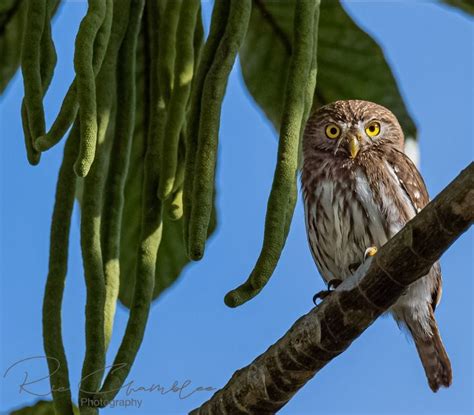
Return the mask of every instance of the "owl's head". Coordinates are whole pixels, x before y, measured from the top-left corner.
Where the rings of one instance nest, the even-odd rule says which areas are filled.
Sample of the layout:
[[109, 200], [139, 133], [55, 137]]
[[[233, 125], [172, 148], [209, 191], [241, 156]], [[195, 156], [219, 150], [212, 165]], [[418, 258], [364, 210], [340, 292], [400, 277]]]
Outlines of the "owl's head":
[[307, 123], [303, 140], [303, 152], [305, 156], [310, 154], [314, 151], [333, 153], [333, 156], [351, 159], [356, 159], [363, 153], [391, 146], [403, 151], [404, 136], [398, 121], [393, 113], [381, 105], [366, 101], [358, 100], [344, 100], [331, 103], [320, 108], [312, 114]]

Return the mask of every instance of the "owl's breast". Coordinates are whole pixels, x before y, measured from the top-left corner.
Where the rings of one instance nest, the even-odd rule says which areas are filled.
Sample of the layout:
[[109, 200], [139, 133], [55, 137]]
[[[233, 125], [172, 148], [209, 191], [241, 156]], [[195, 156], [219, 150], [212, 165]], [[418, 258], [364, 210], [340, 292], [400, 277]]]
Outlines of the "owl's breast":
[[335, 171], [320, 180], [315, 181], [309, 193], [305, 189], [305, 216], [309, 242], [313, 256], [320, 272], [326, 281], [333, 279], [343, 279], [350, 275], [363, 260], [365, 249], [371, 246], [381, 246], [388, 240], [380, 205], [372, 191], [364, 172], [360, 169], [355, 169], [349, 173], [342, 171]]

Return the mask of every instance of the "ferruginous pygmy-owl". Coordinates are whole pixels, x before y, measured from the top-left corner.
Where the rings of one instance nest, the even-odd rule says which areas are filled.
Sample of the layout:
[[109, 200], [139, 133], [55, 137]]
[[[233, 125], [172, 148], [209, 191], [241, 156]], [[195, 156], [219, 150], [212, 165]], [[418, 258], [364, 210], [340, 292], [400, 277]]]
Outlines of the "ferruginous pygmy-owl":
[[[319, 109], [309, 118], [304, 132], [302, 182], [307, 233], [312, 254], [320, 273], [326, 282], [343, 280], [351, 275], [366, 256], [376, 253], [376, 248], [382, 246], [428, 203], [429, 197], [423, 179], [415, 166], [403, 152], [404, 136], [396, 117], [387, 109], [374, 103], [358, 100], [336, 101]], [[451, 365], [440, 336], [433, 312], [440, 300], [442, 289], [440, 265], [436, 262], [427, 275], [412, 284], [392, 307], [390, 311], [399, 325], [405, 326], [413, 338], [431, 389], [436, 392], [441, 386], [448, 387], [452, 381]]]

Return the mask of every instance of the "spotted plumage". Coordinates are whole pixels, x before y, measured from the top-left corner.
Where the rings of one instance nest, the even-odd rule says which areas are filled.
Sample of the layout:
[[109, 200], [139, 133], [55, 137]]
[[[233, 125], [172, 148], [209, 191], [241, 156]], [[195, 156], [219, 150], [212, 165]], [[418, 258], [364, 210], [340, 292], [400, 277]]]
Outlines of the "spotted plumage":
[[[416, 167], [403, 152], [404, 136], [396, 117], [387, 109], [379, 105], [364, 101], [353, 100], [335, 102], [319, 109], [308, 119], [303, 140], [303, 166], [301, 178], [304, 200], [306, 226], [310, 248], [319, 272], [326, 281], [343, 280], [352, 274], [363, 259], [367, 248], [382, 246], [428, 203], [429, 197], [423, 180]], [[410, 286], [406, 292], [390, 310], [398, 324], [407, 327], [414, 340], [431, 388], [435, 392], [442, 386], [450, 386], [452, 378], [450, 362], [441, 340], [433, 313], [441, 297], [441, 273], [439, 264], [435, 263], [428, 274]]]

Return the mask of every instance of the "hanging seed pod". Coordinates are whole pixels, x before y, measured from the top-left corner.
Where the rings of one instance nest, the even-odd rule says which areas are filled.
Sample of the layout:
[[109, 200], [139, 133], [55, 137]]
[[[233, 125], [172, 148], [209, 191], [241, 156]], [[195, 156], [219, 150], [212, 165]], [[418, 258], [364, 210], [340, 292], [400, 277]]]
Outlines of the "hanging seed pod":
[[317, 58], [319, 25], [320, 7], [320, 0], [315, 0], [317, 4], [316, 5], [314, 17], [314, 31], [313, 35], [312, 58], [309, 72], [307, 78], [307, 83], [304, 96], [305, 102], [305, 109], [303, 117], [303, 121], [301, 126], [300, 137], [298, 167], [300, 168], [302, 164], [302, 139], [306, 123], [312, 110], [316, 85], [317, 71]]
[[[162, 18], [160, 18], [158, 41], [159, 45], [158, 52], [158, 78], [160, 91], [166, 104], [169, 102], [171, 96], [174, 77], [174, 67], [177, 48], [176, 40], [177, 28], [181, 9], [183, 4], [182, 0], [166, 0], [165, 7]], [[185, 8], [189, 7], [187, 4]]]
[[41, 52], [40, 70], [43, 93], [43, 98], [48, 89], [52, 80], [57, 60], [57, 56], [54, 43], [52, 36], [51, 23], [51, 19], [58, 2], [57, 0], [47, 0], [45, 22], [40, 46]]
[[166, 200], [167, 210], [168, 216], [171, 220], [175, 221], [181, 219], [183, 212], [182, 202], [183, 194], [182, 188], [179, 188], [173, 193], [171, 197]]
[[[163, 52], [160, 52], [161, 47], [160, 38], [165, 35], [161, 27], [163, 10], [161, 9], [169, 3], [161, 2], [150, 2], [147, 6], [147, 21], [143, 23], [146, 24], [146, 40], [148, 44], [145, 51], [149, 58], [148, 77], [149, 97], [149, 113], [147, 114], [149, 121], [147, 134], [155, 139], [155, 141], [160, 143], [163, 137], [165, 118], [166, 120], [166, 106], [163, 85], [167, 85], [164, 77], [159, 75], [160, 62], [160, 58], [163, 59]], [[156, 152], [155, 168], [158, 173], [161, 163], [160, 151]]]
[[28, 161], [33, 165], [39, 164], [40, 154], [34, 147], [34, 140], [45, 131], [45, 121], [43, 103], [43, 98], [52, 80], [57, 59], [54, 43], [52, 39], [50, 19], [57, 4], [54, 0], [49, 0], [48, 2], [32, 1], [28, 3], [27, 22], [27, 27], [23, 41], [22, 62], [22, 68], [24, 83], [25, 97], [22, 103], [21, 113]]
[[246, 33], [251, 11], [251, 0], [231, 0], [228, 18], [224, 34], [216, 51], [211, 68], [207, 74], [203, 88], [201, 102], [206, 105], [206, 110], [201, 112], [200, 116], [198, 144], [195, 162], [192, 202], [192, 208], [189, 225], [189, 252], [192, 259], [196, 260], [202, 258], [207, 237], [213, 202], [215, 170], [217, 154], [217, 148], [220, 120], [221, 106], [227, 84], [227, 80], [235, 60], [237, 53]]
[[111, 369], [108, 373], [101, 389], [93, 399], [101, 401], [100, 407], [106, 406], [118, 393], [129, 373], [143, 339], [150, 308], [153, 292], [157, 251], [159, 247], [162, 233], [161, 210], [161, 201], [157, 198], [155, 193], [157, 181], [153, 180], [149, 171], [153, 170], [150, 161], [153, 157], [148, 157], [146, 163], [148, 167], [145, 174], [145, 195], [144, 207], [147, 211], [142, 212], [142, 233], [138, 256], [139, 260], [136, 272], [136, 278], [134, 296], [127, 325], [126, 331]]
[[68, 129], [69, 129], [77, 114], [78, 108], [76, 92], [76, 84], [75, 79], [70, 86], [61, 106], [60, 111], [51, 128], [45, 135], [38, 137], [34, 144], [37, 151], [45, 151], [57, 144], [66, 133]]
[[169, 197], [173, 191], [176, 177], [178, 157], [178, 149], [180, 133], [183, 126], [190, 88], [193, 75], [194, 58], [193, 47], [193, 41], [197, 14], [200, 7], [200, 0], [188, 0], [180, 9], [179, 23], [177, 27], [176, 50], [173, 90], [171, 95], [162, 144], [162, 152], [163, 156], [161, 161], [160, 180], [158, 195], [160, 198], [165, 199]]
[[184, 180], [185, 167], [184, 163], [185, 159], [185, 132], [186, 124], [184, 124], [181, 130], [180, 135], [178, 147], [178, 152], [177, 165], [174, 183], [173, 192], [180, 188], [182, 188]]
[[[201, 8], [200, 6], [196, 17], [196, 21], [193, 39], [193, 45], [194, 67], [194, 72], [195, 72], [198, 66], [204, 44], [204, 30], [201, 13]], [[188, 102], [188, 106], [191, 101], [189, 95]], [[194, 73], [193, 75], [194, 78]]]
[[30, 134], [33, 140], [44, 133], [45, 127], [45, 120], [43, 104], [43, 89], [41, 75], [41, 41], [44, 29], [47, 13], [47, 8], [46, 1], [42, 0], [30, 0], [28, 5], [26, 29], [24, 35], [21, 65], [24, 83], [25, 96], [24, 101], [29, 129]]
[[[40, 5], [36, 2], [28, 2], [28, 15], [27, 26], [33, 20], [33, 24], [29, 25], [26, 30], [24, 40], [22, 68], [24, 79], [25, 98], [22, 103], [21, 113], [28, 161], [33, 165], [39, 164], [40, 158], [40, 153], [35, 147], [35, 139], [44, 132], [45, 125], [43, 103], [43, 99], [52, 80], [57, 60], [56, 52], [51, 31], [51, 18], [58, 1], [50, 0], [45, 4]], [[39, 28], [42, 22], [35, 20], [43, 18], [41, 35]], [[39, 48], [36, 48], [38, 41], [37, 36], [40, 36]], [[38, 78], [38, 63], [39, 65], [39, 81]], [[35, 123], [32, 128], [30, 123]]]
[[[240, 305], [257, 295], [269, 280], [277, 264], [286, 240], [296, 199], [296, 178], [298, 163], [298, 152], [303, 120], [305, 113], [305, 97], [309, 94], [307, 82], [313, 60], [313, 49], [317, 27], [315, 23], [317, 3], [313, 0], [300, 0], [295, 7], [293, 48], [286, 89], [285, 104], [283, 110], [277, 164], [267, 208], [263, 246], [259, 257], [255, 266], [246, 282], [226, 295], [225, 302], [229, 307], [235, 307]], [[314, 83], [309, 86], [314, 93]]]
[[[106, 307], [106, 281], [104, 272], [102, 248], [101, 221], [102, 199], [105, 184], [108, 152], [108, 146], [106, 142], [106, 134], [112, 135], [114, 131], [114, 125], [112, 117], [116, 87], [116, 70], [117, 57], [128, 26], [130, 7], [130, 2], [126, 0], [114, 3], [114, 0], [107, 0], [107, 8], [113, 12], [113, 20], [110, 38], [106, 54], [100, 71], [97, 77], [97, 153], [89, 173], [84, 181], [83, 204], [81, 223], [81, 241], [87, 292], [86, 315], [86, 353], [82, 372], [84, 380], [81, 384], [81, 390], [79, 396], [79, 403], [86, 401], [99, 389], [105, 364], [105, 338], [111, 334], [105, 332], [106, 328], [105, 317], [108, 313]], [[96, 409], [84, 409], [84, 411], [96, 412]]]
[[21, 115], [23, 132], [24, 136], [25, 146], [28, 162], [32, 165], [36, 165], [39, 163], [41, 155], [33, 146], [33, 137], [30, 130], [27, 112], [26, 106], [23, 100], [21, 107]]
[[111, 15], [112, 11], [108, 6], [108, 3], [102, 0], [88, 0], [88, 10], [80, 25], [75, 44], [74, 65], [76, 76], [76, 84], [81, 129], [81, 138], [79, 154], [74, 167], [77, 175], [84, 178], [87, 175], [94, 160], [97, 142], [97, 108], [95, 75], [93, 65], [93, 61], [94, 41], [101, 26], [107, 14]]
[[[57, 144], [66, 133], [75, 119], [78, 111], [77, 93], [76, 86], [77, 80], [74, 79], [69, 88], [63, 100], [60, 110], [49, 131], [44, 135], [38, 137], [34, 144], [35, 148], [39, 151], [45, 151]], [[112, 14], [106, 14], [105, 18], [100, 28], [94, 41], [94, 47], [93, 66], [94, 74], [97, 75], [102, 65], [106, 52], [111, 30], [112, 20]]]
[[182, 130], [181, 130], [178, 148], [177, 167], [174, 183], [174, 187], [171, 196], [167, 198], [164, 205], [167, 215], [170, 220], [176, 221], [181, 219], [183, 215], [183, 192], [184, 170], [185, 145], [184, 143], [184, 126]]
[[122, 63], [117, 68], [117, 108], [115, 133], [111, 149], [111, 155], [105, 191], [102, 218], [102, 230], [104, 271], [106, 291], [105, 310], [105, 344], [107, 348], [111, 338], [117, 299], [119, 291], [120, 273], [119, 257], [120, 253], [120, 238], [124, 197], [124, 191], [129, 162], [135, 118], [136, 93], [135, 86], [135, 80], [137, 40], [139, 31], [142, 10], [138, 7], [133, 7], [131, 13], [125, 38], [119, 52], [118, 61]]
[[[79, 141], [79, 126], [77, 122], [73, 127], [65, 146], [63, 160], [59, 172], [51, 227], [49, 267], [43, 303], [43, 341], [49, 369], [51, 389], [57, 414], [73, 415], [73, 409], [70, 390], [69, 374], [62, 336], [61, 311], [68, 259], [69, 238], [71, 219], [75, 198], [76, 181], [77, 177], [73, 170], [73, 165], [78, 153]], [[61, 390], [56, 386], [61, 385]]]
[[[145, 160], [144, 189], [144, 196], [142, 214], [142, 224], [141, 239], [137, 255], [138, 259], [134, 295], [130, 311], [130, 315], [125, 333], [111, 369], [107, 375], [100, 391], [94, 398], [101, 401], [100, 407], [104, 406], [116, 396], [127, 377], [142, 341], [149, 313], [153, 290], [157, 254], [161, 239], [162, 231], [162, 209], [160, 200], [155, 196], [159, 178], [154, 164], [160, 149], [158, 140], [151, 133], [151, 128], [149, 128]], [[133, 3], [133, 7], [143, 7], [143, 1]], [[147, 18], [152, 18], [149, 14], [149, 5], [147, 5]], [[151, 113], [148, 117], [148, 125], [151, 121]], [[149, 112], [151, 107], [147, 106]]]
[[[189, 225], [191, 214], [192, 205], [193, 185], [195, 170], [195, 159], [198, 145], [199, 123], [201, 108], [201, 99], [206, 75], [211, 67], [219, 43], [224, 33], [226, 23], [229, 9], [229, 2], [222, 0], [216, 0], [213, 9], [209, 34], [202, 52], [197, 69], [193, 81], [190, 102], [190, 109], [187, 116], [186, 139], [185, 174], [183, 189], [183, 236], [189, 258], [192, 258], [189, 249]], [[198, 29], [195, 33], [199, 34]]]
[[[152, 45], [151, 93], [151, 134], [158, 143], [160, 150], [156, 154], [155, 168], [161, 172], [163, 164], [167, 158], [172, 156], [162, 152], [163, 143], [169, 138], [165, 136], [165, 126], [173, 87], [174, 73], [174, 66], [176, 51], [176, 36], [182, 0], [168, 0], [160, 4], [165, 8], [160, 11], [158, 5], [151, 5], [150, 10], [151, 16], [155, 16], [151, 21], [151, 26], [156, 25], [159, 20], [160, 24], [156, 28], [150, 27], [150, 37]], [[158, 194], [158, 184], [154, 194]]]

